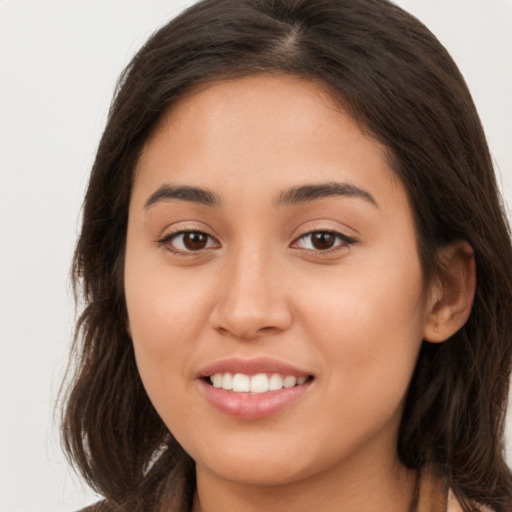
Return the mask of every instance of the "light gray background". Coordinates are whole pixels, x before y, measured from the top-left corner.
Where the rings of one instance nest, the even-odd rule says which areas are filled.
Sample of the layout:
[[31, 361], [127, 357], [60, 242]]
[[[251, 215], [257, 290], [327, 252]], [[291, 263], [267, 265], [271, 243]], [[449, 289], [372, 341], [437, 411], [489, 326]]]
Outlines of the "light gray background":
[[[74, 309], [68, 281], [68, 272], [78, 224], [80, 206], [89, 171], [118, 74], [136, 50], [155, 29], [192, 2], [183, 0], [0, 0], [0, 173], [0, 512], [58, 512], [75, 510], [96, 499], [71, 474], [58, 445], [58, 428], [52, 416], [55, 398], [64, 368], [73, 325]], [[468, 81], [486, 130], [506, 200], [512, 205], [512, 0], [399, 0], [398, 3], [422, 19], [449, 49]], [[508, 437], [512, 442], [512, 429], [509, 421]]]

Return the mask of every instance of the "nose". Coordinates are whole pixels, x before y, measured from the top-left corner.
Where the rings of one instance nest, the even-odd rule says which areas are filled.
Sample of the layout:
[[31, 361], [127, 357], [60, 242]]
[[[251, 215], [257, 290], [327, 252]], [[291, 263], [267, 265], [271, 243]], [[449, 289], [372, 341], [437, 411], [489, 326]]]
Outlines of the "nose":
[[291, 308], [286, 296], [286, 288], [283, 273], [271, 258], [261, 252], [253, 250], [244, 252], [224, 263], [224, 267], [218, 278], [217, 300], [210, 317], [211, 326], [222, 334], [243, 340], [250, 340], [265, 335], [277, 334], [289, 328], [292, 322], [293, 316]]

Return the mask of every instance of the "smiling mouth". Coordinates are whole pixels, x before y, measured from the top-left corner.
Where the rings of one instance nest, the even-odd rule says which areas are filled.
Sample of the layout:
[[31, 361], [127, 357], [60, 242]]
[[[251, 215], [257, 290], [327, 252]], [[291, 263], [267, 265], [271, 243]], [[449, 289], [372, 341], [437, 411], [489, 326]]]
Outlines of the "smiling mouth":
[[313, 376], [301, 376], [285, 375], [277, 373], [268, 374], [266, 373], [259, 373], [254, 375], [250, 375], [241, 373], [215, 373], [204, 379], [214, 387], [235, 393], [243, 393], [258, 394], [281, 390], [300, 386], [312, 380]]

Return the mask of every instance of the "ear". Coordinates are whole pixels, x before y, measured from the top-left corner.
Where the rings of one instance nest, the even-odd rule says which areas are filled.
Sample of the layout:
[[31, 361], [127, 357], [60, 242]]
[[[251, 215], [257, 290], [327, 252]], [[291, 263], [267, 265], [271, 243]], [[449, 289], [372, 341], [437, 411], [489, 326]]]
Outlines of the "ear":
[[433, 343], [443, 342], [458, 331], [466, 322], [470, 315], [476, 286], [476, 273], [474, 253], [470, 245], [465, 241], [457, 241], [440, 249], [438, 254], [444, 274], [430, 286], [427, 314], [424, 331], [424, 340]]

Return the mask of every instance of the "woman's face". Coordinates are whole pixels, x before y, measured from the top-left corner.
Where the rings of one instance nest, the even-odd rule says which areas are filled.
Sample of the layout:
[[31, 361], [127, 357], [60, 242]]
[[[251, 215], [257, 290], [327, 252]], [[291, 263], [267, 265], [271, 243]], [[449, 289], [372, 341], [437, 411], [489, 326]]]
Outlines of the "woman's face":
[[285, 76], [258, 75], [231, 81], [215, 82], [197, 90], [168, 113], [144, 148], [137, 169], [130, 206], [125, 269], [125, 283], [130, 332], [142, 381], [154, 406], [174, 436], [196, 462], [198, 472], [217, 478], [255, 484], [290, 483], [328, 471], [344, 471], [367, 465], [382, 469], [396, 462], [396, 441], [404, 397], [414, 368], [430, 308], [418, 256], [413, 217], [405, 191], [387, 164], [384, 149], [335, 104], [320, 85]]

